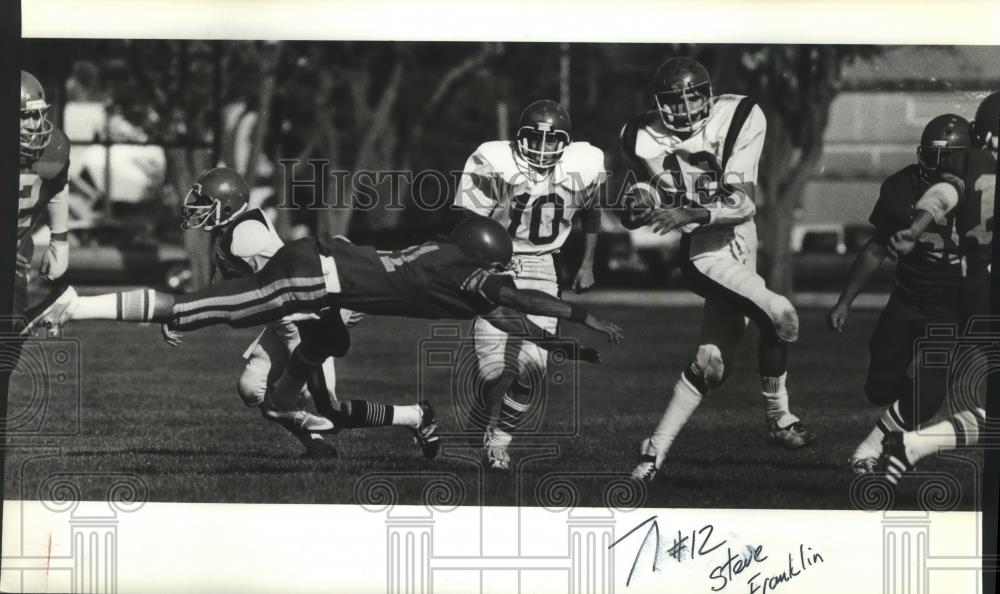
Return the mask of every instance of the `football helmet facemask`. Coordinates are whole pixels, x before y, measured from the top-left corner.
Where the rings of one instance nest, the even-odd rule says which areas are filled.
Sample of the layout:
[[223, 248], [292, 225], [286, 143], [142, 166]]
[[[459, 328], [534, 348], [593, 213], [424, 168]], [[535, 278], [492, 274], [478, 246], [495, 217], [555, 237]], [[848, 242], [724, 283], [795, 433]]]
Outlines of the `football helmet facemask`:
[[527, 105], [520, 118], [516, 135], [516, 149], [521, 158], [534, 168], [540, 170], [548, 170], [556, 165], [571, 142], [572, 126], [569, 114], [559, 103], [549, 100], [540, 100]]
[[653, 78], [653, 94], [662, 120], [666, 128], [674, 132], [684, 134], [697, 132], [706, 124], [712, 108], [713, 94], [710, 78], [706, 69], [696, 60], [686, 57], [670, 58], [658, 68]]
[[960, 116], [953, 114], [945, 114], [933, 118], [925, 127], [922, 133], [920, 145], [917, 149], [918, 162], [921, 168], [921, 173], [926, 178], [941, 173], [954, 173], [960, 170], [960, 164], [953, 162], [969, 148], [971, 143], [969, 122]]
[[247, 209], [250, 191], [248, 186], [240, 174], [233, 170], [225, 168], [215, 168], [204, 172], [192, 186], [185, 197], [182, 208], [182, 228], [187, 229], [201, 228], [208, 231], [227, 224], [235, 217]]
[[29, 73], [22, 70], [21, 75], [20, 108], [20, 156], [29, 159], [36, 159], [50, 143], [54, 125], [47, 118], [50, 107], [46, 100], [43, 87], [36, 77]]
[[451, 232], [450, 239], [464, 251], [468, 254], [482, 261], [485, 267], [492, 272], [502, 272], [509, 269], [513, 253], [512, 239], [501, 224], [489, 218], [481, 216], [472, 216], [460, 222]]
[[997, 153], [1000, 142], [1000, 90], [989, 95], [982, 101], [977, 109], [972, 127], [974, 145], [978, 148], [987, 148]]

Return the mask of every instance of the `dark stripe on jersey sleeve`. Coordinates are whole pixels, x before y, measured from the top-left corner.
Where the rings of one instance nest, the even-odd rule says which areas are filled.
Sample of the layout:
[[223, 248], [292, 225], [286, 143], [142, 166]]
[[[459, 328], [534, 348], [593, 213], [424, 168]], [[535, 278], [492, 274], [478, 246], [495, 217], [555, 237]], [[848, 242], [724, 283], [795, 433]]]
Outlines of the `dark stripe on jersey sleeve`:
[[619, 143], [626, 167], [632, 171], [636, 181], [649, 181], [651, 176], [646, 165], [643, 161], [636, 153], [637, 136], [640, 129], [646, 125], [649, 114], [647, 113], [632, 118], [626, 122], [619, 135]]
[[744, 97], [737, 106], [732, 117], [723, 148], [722, 168], [725, 170], [727, 164], [733, 153], [736, 142], [751, 111], [756, 104], [755, 101], [748, 97]]

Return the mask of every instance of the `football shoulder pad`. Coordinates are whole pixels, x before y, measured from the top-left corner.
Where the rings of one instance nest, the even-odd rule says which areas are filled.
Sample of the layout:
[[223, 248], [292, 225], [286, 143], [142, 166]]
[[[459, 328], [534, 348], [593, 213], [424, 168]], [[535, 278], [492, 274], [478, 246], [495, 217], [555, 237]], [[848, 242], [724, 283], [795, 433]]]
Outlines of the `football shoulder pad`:
[[571, 143], [565, 151], [558, 165], [561, 174], [560, 181], [564, 185], [568, 183], [575, 191], [581, 191], [603, 181], [605, 175], [605, 160], [603, 151], [587, 142], [580, 141]]
[[63, 131], [57, 128], [52, 131], [50, 142], [33, 166], [34, 171], [45, 181], [57, 180], [66, 175], [69, 167], [70, 141]]

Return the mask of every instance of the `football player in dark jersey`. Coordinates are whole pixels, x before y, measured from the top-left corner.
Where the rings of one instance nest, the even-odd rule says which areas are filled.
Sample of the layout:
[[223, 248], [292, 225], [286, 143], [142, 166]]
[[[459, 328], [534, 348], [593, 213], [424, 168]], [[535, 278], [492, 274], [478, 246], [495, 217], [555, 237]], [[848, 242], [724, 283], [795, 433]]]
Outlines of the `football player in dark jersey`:
[[[913, 344], [924, 335], [927, 324], [958, 323], [960, 315], [959, 291], [962, 275], [961, 257], [953, 217], [947, 217], [940, 222], [930, 225], [920, 238], [920, 249], [897, 258], [895, 282], [889, 301], [879, 318], [869, 342], [870, 362], [864, 389], [870, 403], [887, 408], [873, 430], [857, 447], [850, 460], [851, 466], [858, 475], [872, 472], [881, 454], [883, 436], [890, 431], [910, 430], [928, 421], [939, 409], [945, 394], [945, 386], [938, 373], [920, 379], [919, 400], [914, 392]], [[830, 329], [840, 332], [848, 321], [850, 306], [888, 254], [891, 235], [910, 225], [918, 201], [928, 188], [961, 170], [970, 141], [969, 123], [959, 116], [948, 114], [933, 118], [924, 128], [917, 153], [918, 161], [889, 176], [881, 186], [879, 197], [869, 219], [876, 232], [857, 255], [840, 298], [827, 316]]]
[[[484, 217], [471, 217], [457, 224], [448, 237], [401, 250], [381, 251], [326, 234], [290, 242], [277, 251], [259, 272], [250, 277], [225, 281], [191, 294], [175, 296], [144, 288], [88, 297], [79, 296], [69, 285], [52, 291], [30, 314], [25, 334], [37, 325], [60, 326], [70, 320], [98, 319], [131, 322], [168, 322], [172, 331], [192, 330], [218, 324], [246, 327], [269, 323], [295, 313], [319, 311], [327, 307], [346, 308], [360, 313], [434, 319], [468, 319], [484, 315], [502, 331], [523, 336], [526, 327], [531, 335], [524, 337], [549, 350], [566, 349], [566, 344], [529, 321], [524, 313], [578, 322], [618, 343], [622, 336], [620, 327], [588, 313], [581, 305], [568, 303], [540, 291], [515, 288], [510, 276], [503, 274], [512, 259], [512, 241], [501, 224]], [[264, 408], [269, 418], [295, 424], [300, 430], [318, 432], [335, 431], [327, 420], [272, 399]], [[596, 350], [570, 349], [562, 354], [596, 362]]]
[[[270, 322], [243, 354], [247, 362], [237, 384], [238, 394], [247, 406], [259, 407], [272, 391], [284, 372], [292, 354], [301, 342], [309, 343], [311, 350], [324, 354], [305, 382], [319, 412], [330, 419], [340, 428], [361, 428], [387, 426], [401, 426], [409, 429], [426, 457], [435, 458], [439, 446], [433, 409], [429, 402], [407, 405], [389, 405], [361, 400], [339, 401], [336, 395], [336, 373], [334, 358], [346, 355], [351, 343], [347, 328], [358, 322], [360, 316], [348, 310], [326, 310], [319, 315], [307, 314]], [[225, 280], [250, 277], [261, 269], [284, 244], [271, 222], [261, 209], [248, 207], [250, 189], [238, 171], [219, 167], [204, 172], [192, 186], [184, 201], [182, 226], [187, 229], [201, 229], [213, 234], [213, 255], [217, 276]], [[294, 424], [283, 424], [305, 446], [307, 457], [336, 456], [336, 450], [321, 434], [300, 431]], [[180, 334], [163, 324], [163, 334], [169, 345], [175, 346], [180, 343]]]
[[[998, 146], [1000, 142], [1000, 92], [994, 92], [986, 97], [978, 107], [973, 124], [973, 148], [967, 156], [963, 175], [935, 185], [927, 190], [916, 206], [916, 215], [911, 225], [895, 234], [891, 241], [891, 249], [902, 256], [920, 248], [919, 239], [930, 226], [953, 214], [960, 237], [965, 266], [961, 292], [963, 315], [971, 323], [973, 317], [990, 314], [990, 295], [993, 223], [996, 213], [996, 180], [998, 172]], [[876, 467], [893, 486], [922, 458], [942, 450], [974, 445], [980, 442], [986, 422], [982, 391], [983, 385], [965, 386], [962, 378], [956, 378], [961, 389], [957, 390], [959, 412], [941, 423], [916, 431], [896, 431], [888, 433], [883, 440], [882, 454]], [[989, 348], [975, 354], [984, 358], [990, 356]], [[996, 332], [996, 328], [980, 327], [979, 331]], [[990, 325], [996, 325], [992, 319], [979, 319]], [[985, 368], [990, 364], [984, 359], [981, 364]]]
[[[69, 248], [67, 239], [68, 207], [67, 185], [70, 142], [63, 132], [55, 127], [48, 118], [50, 107], [41, 84], [32, 74], [21, 70], [19, 161], [19, 190], [17, 220], [17, 245], [13, 302], [14, 330], [19, 331], [28, 307], [28, 289], [31, 261], [35, 250], [32, 235], [46, 214], [50, 231], [49, 247], [43, 257], [39, 271], [43, 279], [55, 280], [64, 274], [68, 266]], [[0, 341], [0, 381], [14, 369], [19, 358], [22, 340], [7, 337]]]

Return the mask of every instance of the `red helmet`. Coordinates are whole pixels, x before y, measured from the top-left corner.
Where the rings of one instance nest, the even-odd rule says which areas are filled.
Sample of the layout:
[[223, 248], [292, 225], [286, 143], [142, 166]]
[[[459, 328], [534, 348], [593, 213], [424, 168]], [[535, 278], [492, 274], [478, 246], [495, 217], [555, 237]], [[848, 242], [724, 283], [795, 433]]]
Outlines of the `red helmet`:
[[711, 112], [713, 95], [710, 78], [706, 69], [696, 60], [686, 57], [670, 58], [658, 68], [653, 78], [653, 94], [661, 117], [666, 127], [674, 132], [687, 133], [696, 132], [704, 126]]
[[204, 172], [192, 186], [185, 198], [182, 209], [182, 228], [186, 229], [201, 228], [207, 231], [227, 224], [235, 217], [247, 209], [250, 191], [247, 184], [240, 174], [233, 170], [219, 167]]
[[50, 106], [46, 101], [44, 90], [40, 82], [31, 74], [22, 70], [21, 75], [20, 108], [20, 156], [29, 159], [34, 159], [38, 157], [50, 142], [54, 127], [47, 117]]
[[556, 165], [571, 141], [572, 126], [569, 114], [559, 103], [549, 100], [539, 100], [528, 105], [521, 115], [516, 135], [516, 147], [521, 157], [532, 166], [538, 169], [548, 169]]
[[976, 112], [973, 125], [973, 140], [977, 148], [992, 148], [996, 151], [996, 147], [993, 143], [1000, 139], [1000, 90], [987, 96], [980, 104]]
[[950, 156], [963, 152], [971, 146], [970, 128], [969, 122], [960, 116], [953, 114], [945, 114], [933, 118], [925, 127], [922, 133], [920, 144], [917, 150], [918, 161], [925, 174], [934, 173], [942, 169], [952, 170], [956, 168], [948, 162]]
[[484, 266], [494, 271], [500, 271], [509, 267], [513, 252], [513, 246], [510, 236], [501, 224], [489, 218], [482, 216], [472, 216], [462, 221], [451, 231], [450, 239], [464, 251], [468, 254], [484, 262]]

